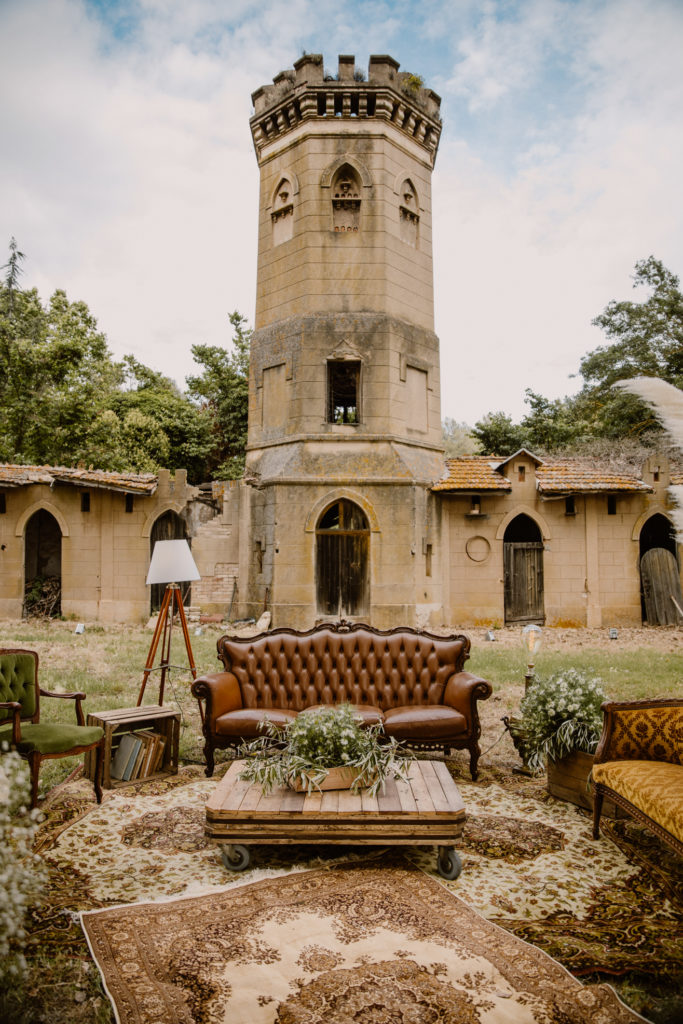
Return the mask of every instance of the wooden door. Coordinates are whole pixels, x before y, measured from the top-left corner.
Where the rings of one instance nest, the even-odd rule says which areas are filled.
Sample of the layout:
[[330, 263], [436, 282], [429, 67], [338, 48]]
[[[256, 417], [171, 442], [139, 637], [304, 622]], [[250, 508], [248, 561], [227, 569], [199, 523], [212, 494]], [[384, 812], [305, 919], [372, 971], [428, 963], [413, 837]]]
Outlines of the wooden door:
[[641, 578], [646, 621], [650, 625], [674, 625], [683, 620], [683, 613], [678, 609], [683, 609], [683, 597], [681, 593], [680, 575], [677, 561], [672, 552], [664, 548], [650, 548], [641, 559]]
[[317, 555], [316, 574], [318, 610], [323, 614], [337, 617], [358, 616], [368, 612], [368, 574], [369, 532], [364, 514], [360, 508], [347, 500], [340, 500], [328, 509], [321, 518], [317, 531]]
[[544, 623], [543, 564], [543, 542], [507, 542], [503, 544], [504, 560], [504, 598], [506, 623]]

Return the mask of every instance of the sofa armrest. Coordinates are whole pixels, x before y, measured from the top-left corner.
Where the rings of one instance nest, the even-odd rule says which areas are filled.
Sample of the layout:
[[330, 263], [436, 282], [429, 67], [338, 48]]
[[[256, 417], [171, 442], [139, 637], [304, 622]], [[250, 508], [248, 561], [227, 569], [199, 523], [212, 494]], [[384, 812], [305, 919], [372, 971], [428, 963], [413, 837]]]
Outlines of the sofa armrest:
[[210, 726], [216, 718], [225, 713], [243, 708], [243, 703], [239, 683], [235, 675], [229, 672], [220, 672], [199, 677], [191, 684], [191, 693], [200, 701], [205, 700], [205, 720]]
[[81, 705], [82, 700], [86, 699], [86, 693], [81, 691], [71, 693], [63, 692], [51, 692], [40, 688], [40, 695], [46, 697], [52, 697], [62, 699], [72, 699], [76, 701], [76, 707], [75, 707], [77, 722], [78, 726], [85, 726], [85, 721], [83, 711]]
[[14, 701], [9, 702], [0, 702], [0, 709], [12, 710], [12, 723], [13, 727], [12, 738], [12, 744], [17, 745], [21, 739], [21, 703]]
[[450, 707], [464, 715], [469, 723], [478, 718], [476, 706], [476, 701], [488, 699], [493, 692], [491, 684], [482, 678], [467, 672], [459, 672], [453, 674], [448, 680], [444, 691], [443, 704]]
[[683, 699], [662, 698], [617, 702], [607, 701], [602, 704], [603, 718], [603, 730], [594, 758], [594, 763], [621, 760], [642, 760], [665, 761], [675, 764], [683, 764]]

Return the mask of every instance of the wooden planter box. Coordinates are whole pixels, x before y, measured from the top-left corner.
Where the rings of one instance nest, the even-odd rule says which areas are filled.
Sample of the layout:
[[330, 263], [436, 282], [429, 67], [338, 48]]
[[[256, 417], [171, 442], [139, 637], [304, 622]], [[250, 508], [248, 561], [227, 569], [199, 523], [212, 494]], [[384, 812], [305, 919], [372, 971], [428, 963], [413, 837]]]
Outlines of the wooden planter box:
[[[567, 801], [592, 812], [593, 808], [593, 792], [588, 780], [593, 765], [594, 755], [577, 751], [558, 761], [547, 760], [547, 790], [554, 797]], [[608, 817], [615, 818], [629, 817], [626, 813], [616, 806], [612, 801], [604, 799], [602, 814]]]
[[[177, 773], [180, 724], [180, 712], [170, 707], [154, 706], [142, 706], [132, 708], [114, 709], [87, 715], [87, 724], [101, 726], [104, 730], [103, 774], [102, 785], [105, 789], [116, 788], [134, 784], [142, 779], [127, 781], [111, 778], [111, 770], [112, 762], [122, 735], [140, 730], [150, 730], [161, 734], [166, 741], [162, 763], [158, 772], [144, 778], [148, 779]], [[85, 762], [85, 774], [94, 779], [95, 763], [94, 752], [87, 752]]]

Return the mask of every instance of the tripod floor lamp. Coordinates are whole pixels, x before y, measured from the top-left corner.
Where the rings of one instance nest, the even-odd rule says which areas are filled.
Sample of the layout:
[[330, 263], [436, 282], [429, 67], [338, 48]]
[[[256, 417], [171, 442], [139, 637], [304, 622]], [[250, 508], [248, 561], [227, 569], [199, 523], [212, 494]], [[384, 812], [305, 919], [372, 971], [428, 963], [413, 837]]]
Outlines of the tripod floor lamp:
[[161, 645], [160, 677], [158, 705], [162, 706], [166, 679], [171, 666], [170, 658], [173, 622], [176, 611], [180, 621], [192, 676], [196, 679], [196, 669], [193, 657], [186, 618], [179, 583], [201, 579], [186, 540], [157, 541], [154, 547], [146, 584], [166, 583], [166, 587], [149, 651], [136, 706], [141, 706], [149, 676], [155, 669], [155, 660], [160, 641]]

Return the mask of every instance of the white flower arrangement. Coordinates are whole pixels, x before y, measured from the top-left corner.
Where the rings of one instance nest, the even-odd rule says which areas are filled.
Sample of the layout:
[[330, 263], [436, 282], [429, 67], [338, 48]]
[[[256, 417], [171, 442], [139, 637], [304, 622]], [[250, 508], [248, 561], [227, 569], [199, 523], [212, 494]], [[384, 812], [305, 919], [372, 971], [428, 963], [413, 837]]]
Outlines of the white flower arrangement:
[[15, 984], [23, 978], [27, 967], [24, 955], [25, 936], [24, 921], [31, 898], [35, 896], [44, 880], [44, 869], [39, 858], [31, 852], [40, 811], [30, 809], [30, 783], [27, 765], [16, 752], [3, 752], [0, 757], [0, 985]]
[[380, 740], [383, 730], [381, 723], [367, 728], [362, 728], [360, 717], [349, 703], [306, 710], [288, 725], [280, 727], [266, 720], [265, 735], [241, 746], [238, 752], [247, 762], [239, 777], [261, 784], [264, 794], [276, 786], [298, 786], [310, 792], [319, 786], [331, 768], [344, 767], [353, 769], [355, 778], [352, 789], [367, 788], [371, 794], [376, 794], [387, 778], [405, 778], [410, 758], [404, 755], [394, 737]]
[[547, 759], [558, 760], [578, 750], [593, 754], [601, 737], [603, 716], [600, 705], [607, 699], [600, 679], [570, 668], [544, 678], [536, 677], [521, 702], [522, 726], [525, 731], [525, 747], [529, 768], [536, 770], [543, 768]]

